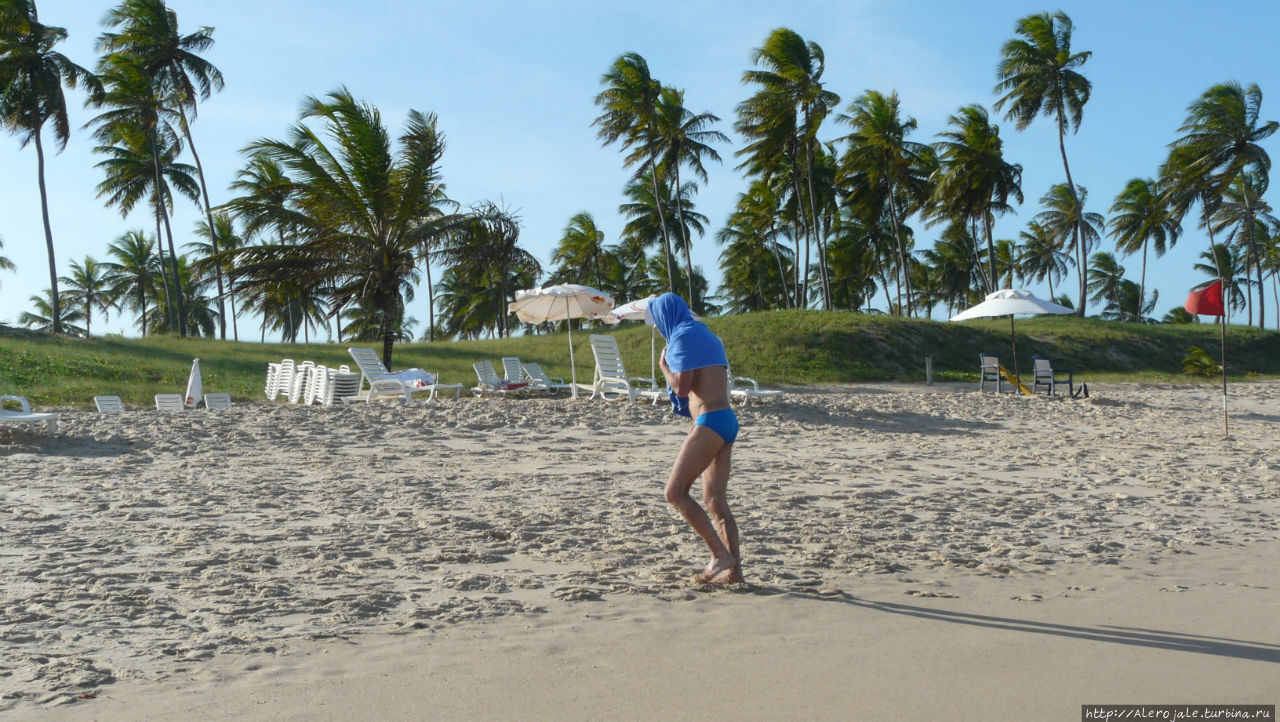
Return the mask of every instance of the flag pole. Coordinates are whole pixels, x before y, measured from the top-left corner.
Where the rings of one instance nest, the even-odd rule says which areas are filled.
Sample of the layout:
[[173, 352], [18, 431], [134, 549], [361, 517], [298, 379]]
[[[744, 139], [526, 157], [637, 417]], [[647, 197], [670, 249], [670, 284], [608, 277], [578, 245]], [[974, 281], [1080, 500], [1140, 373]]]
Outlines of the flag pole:
[[1225, 333], [1226, 321], [1227, 315], [1220, 316], [1221, 328], [1221, 358], [1223, 389], [1223, 404], [1224, 438], [1229, 438], [1228, 413], [1228, 402], [1227, 371], [1225, 345]]

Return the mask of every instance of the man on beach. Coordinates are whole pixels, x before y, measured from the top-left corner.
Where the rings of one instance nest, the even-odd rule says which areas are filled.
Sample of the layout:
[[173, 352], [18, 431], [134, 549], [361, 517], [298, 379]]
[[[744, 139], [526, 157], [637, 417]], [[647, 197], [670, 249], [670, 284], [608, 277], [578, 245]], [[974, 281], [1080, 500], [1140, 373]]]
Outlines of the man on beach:
[[[659, 366], [670, 389], [674, 412], [694, 419], [666, 483], [665, 496], [709, 547], [712, 559], [698, 576], [698, 580], [719, 583], [742, 582], [738, 529], [726, 500], [732, 447], [738, 432], [738, 420], [729, 403], [727, 358], [722, 342], [701, 322], [694, 319], [685, 301], [676, 294], [666, 293], [653, 300], [646, 309], [646, 321], [655, 327], [667, 342]], [[701, 475], [703, 483], [703, 508], [689, 494], [692, 484]]]

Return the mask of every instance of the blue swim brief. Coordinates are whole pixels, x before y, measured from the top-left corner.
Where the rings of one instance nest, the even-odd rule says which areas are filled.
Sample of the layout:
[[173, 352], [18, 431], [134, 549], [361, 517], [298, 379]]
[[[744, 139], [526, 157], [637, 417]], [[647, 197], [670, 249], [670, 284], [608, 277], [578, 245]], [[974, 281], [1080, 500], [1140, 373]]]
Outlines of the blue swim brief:
[[695, 421], [695, 425], [705, 426], [723, 438], [726, 444], [734, 444], [739, 430], [739, 424], [735, 413], [730, 407], [700, 414]]

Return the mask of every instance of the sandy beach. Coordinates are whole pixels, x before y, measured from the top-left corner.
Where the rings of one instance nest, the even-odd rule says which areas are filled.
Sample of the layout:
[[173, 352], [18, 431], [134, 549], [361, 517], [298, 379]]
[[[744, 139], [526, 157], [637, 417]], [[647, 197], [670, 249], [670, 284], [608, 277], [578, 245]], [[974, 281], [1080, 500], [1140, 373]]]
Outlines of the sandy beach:
[[257, 403], [177, 414], [64, 412], [55, 438], [0, 431], [0, 714], [53, 719], [269, 718], [274, 719], [584, 718], [1077, 719], [1084, 704], [1280, 704], [1280, 382], [1232, 384], [1231, 437], [1223, 439], [1220, 387], [1092, 383], [1089, 400], [980, 394], [973, 384], [880, 384], [791, 391], [782, 399], [744, 409], [729, 495], [742, 530], [746, 584], [723, 588], [690, 580], [706, 561], [705, 547], [662, 499], [661, 485], [687, 428], [667, 408], [559, 399], [472, 399], [334, 408]]

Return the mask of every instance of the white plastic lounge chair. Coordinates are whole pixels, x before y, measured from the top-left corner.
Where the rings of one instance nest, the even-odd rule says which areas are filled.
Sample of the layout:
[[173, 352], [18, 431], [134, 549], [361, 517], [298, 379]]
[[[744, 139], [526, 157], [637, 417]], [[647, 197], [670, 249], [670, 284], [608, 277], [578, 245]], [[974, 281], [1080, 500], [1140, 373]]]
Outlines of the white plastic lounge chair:
[[298, 403], [303, 400], [306, 388], [306, 384], [310, 376], [310, 370], [315, 366], [314, 362], [308, 361], [304, 361], [295, 368], [295, 372], [288, 387], [282, 390], [286, 392], [289, 403]]
[[293, 379], [296, 369], [295, 362], [291, 359], [285, 359], [279, 364], [268, 364], [267, 377], [264, 392], [268, 399], [273, 401], [283, 392], [287, 394], [292, 387]]
[[185, 407], [183, 394], [156, 394], [154, 398], [157, 411], [183, 411]]
[[[337, 369], [320, 367], [320, 371], [315, 373], [313, 385], [307, 400], [308, 404], [314, 403], [329, 406], [342, 402], [346, 399], [356, 397], [359, 392], [361, 375], [351, 372], [348, 366], [344, 365]], [[403, 394], [403, 390], [396, 392]]]
[[94, 396], [95, 405], [99, 413], [122, 413], [126, 410], [119, 396]]
[[485, 360], [473, 363], [478, 382], [471, 390], [475, 396], [491, 395], [497, 396], [522, 395], [528, 393], [532, 388], [531, 383], [524, 381], [513, 381], [499, 377], [491, 361]]
[[232, 403], [230, 394], [225, 392], [204, 394], [204, 401], [206, 409], [211, 410], [231, 409]]
[[554, 394], [561, 390], [571, 390], [572, 385], [559, 377], [549, 377], [536, 361], [523, 364], [524, 372], [532, 387]]
[[[427, 393], [427, 400], [437, 399], [440, 389], [454, 389], [454, 399], [458, 398], [463, 384], [444, 384], [439, 382], [438, 376], [415, 369], [394, 373], [388, 372], [381, 359], [372, 348], [349, 348], [348, 350], [361, 372], [360, 382], [355, 395], [343, 398], [344, 402], [349, 403], [362, 400], [368, 402], [379, 399], [400, 397], [407, 401], [412, 399], [412, 394]], [[364, 392], [365, 382], [369, 382], [369, 392]]]
[[761, 389], [757, 381], [751, 377], [734, 376], [729, 370], [730, 400], [740, 400], [744, 406], [753, 399], [762, 401], [771, 398], [778, 398], [785, 393], [780, 390]]
[[[56, 433], [59, 414], [51, 412], [32, 412], [31, 407], [27, 399], [19, 396], [3, 395], [0, 399], [0, 423], [11, 424], [26, 424], [30, 431], [34, 432], [38, 423], [46, 425], [46, 432], [51, 435]], [[3, 408], [6, 401], [15, 403], [20, 407], [20, 411], [14, 411]]]
[[540, 384], [526, 375], [523, 365], [518, 357], [502, 357], [502, 361], [504, 372], [504, 380], [510, 384], [515, 383], [525, 384], [523, 390], [529, 393], [552, 393], [549, 385]]
[[633, 404], [637, 398], [650, 398], [655, 405], [659, 398], [666, 398], [666, 394], [661, 390], [653, 379], [638, 377], [628, 377], [615, 338], [608, 335], [590, 335], [590, 342], [596, 362], [592, 387], [592, 400], [598, 396], [607, 400], [618, 400], [625, 398]]

